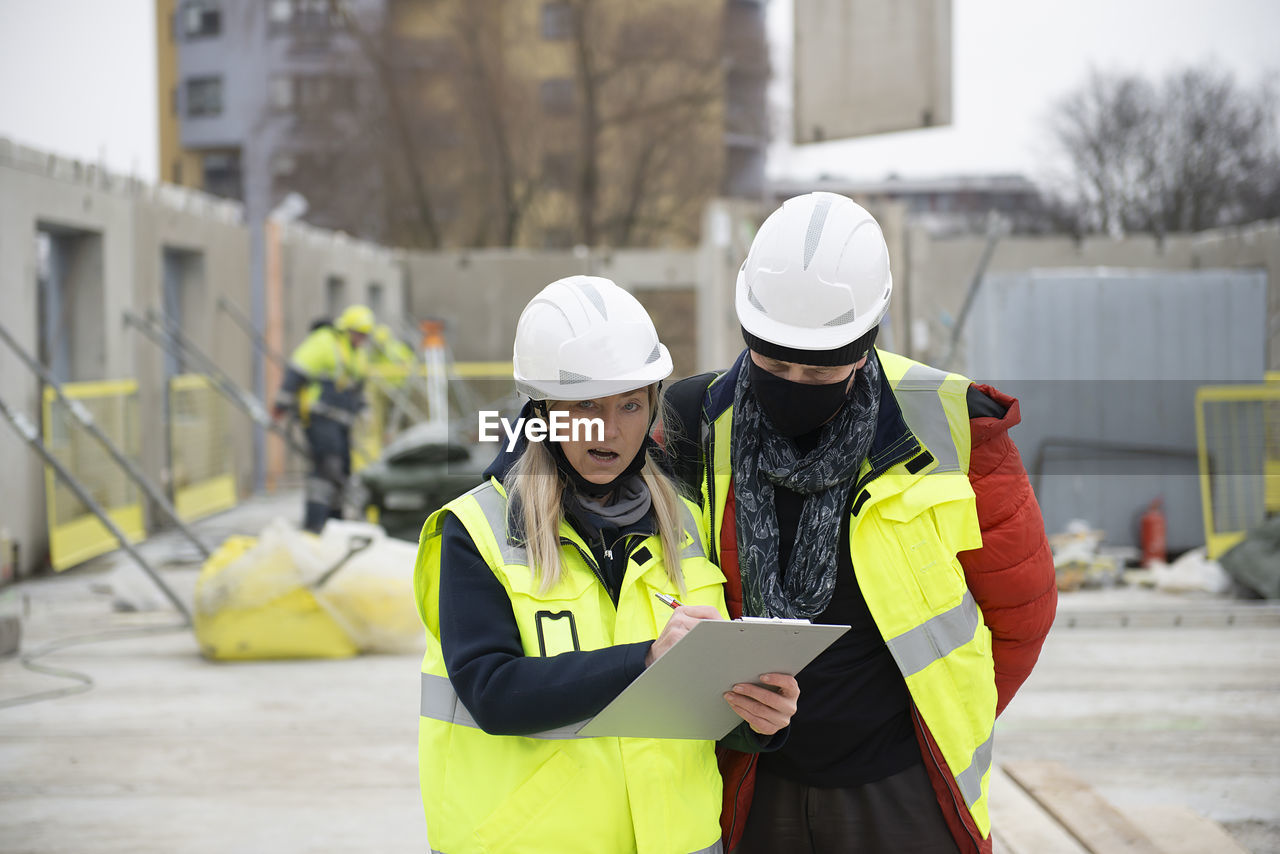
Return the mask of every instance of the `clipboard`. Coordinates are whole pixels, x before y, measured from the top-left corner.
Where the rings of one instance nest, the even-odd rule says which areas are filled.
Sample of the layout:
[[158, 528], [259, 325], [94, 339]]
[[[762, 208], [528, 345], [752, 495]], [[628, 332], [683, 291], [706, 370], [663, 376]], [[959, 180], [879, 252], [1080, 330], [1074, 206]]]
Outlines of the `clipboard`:
[[578, 731], [578, 735], [590, 737], [608, 736], [716, 740], [731, 732], [742, 720], [722, 697], [735, 683], [756, 682], [762, 674], [773, 672], [796, 674], [849, 629], [848, 625], [812, 624], [804, 620], [702, 620]]

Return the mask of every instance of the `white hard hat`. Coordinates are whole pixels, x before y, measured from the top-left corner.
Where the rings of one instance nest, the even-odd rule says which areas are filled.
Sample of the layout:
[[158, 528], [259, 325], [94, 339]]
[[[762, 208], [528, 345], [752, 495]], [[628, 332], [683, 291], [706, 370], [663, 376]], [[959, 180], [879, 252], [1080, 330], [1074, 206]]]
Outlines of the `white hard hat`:
[[887, 246], [877, 221], [863, 208], [844, 196], [825, 192], [815, 192], [789, 199], [761, 225], [737, 278], [735, 308], [749, 347], [763, 354], [805, 364], [849, 364], [860, 358], [874, 341], [875, 332], [888, 307], [892, 286]]
[[667, 348], [661, 344], [651, 318], [638, 300], [613, 282], [601, 277], [575, 275], [552, 282], [536, 295], [524, 309], [518, 322], [513, 351], [514, 376], [518, 390], [536, 400], [585, 400], [626, 392], [656, 383], [669, 376], [674, 368]]

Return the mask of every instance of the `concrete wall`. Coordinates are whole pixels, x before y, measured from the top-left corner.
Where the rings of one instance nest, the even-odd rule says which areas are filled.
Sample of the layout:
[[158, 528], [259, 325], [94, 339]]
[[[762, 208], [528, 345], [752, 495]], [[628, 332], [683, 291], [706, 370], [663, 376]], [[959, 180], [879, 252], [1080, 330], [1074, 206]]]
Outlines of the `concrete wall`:
[[1201, 385], [1258, 381], [1265, 367], [1267, 282], [1263, 271], [1142, 271], [1092, 268], [1087, 270], [1046, 270], [986, 277], [969, 322], [966, 371], [1018, 398], [1023, 421], [1012, 433], [1033, 476], [1048, 531], [1056, 533], [1077, 517], [1106, 532], [1110, 545], [1136, 545], [1136, 520], [1154, 498], [1163, 498], [1170, 551], [1180, 552], [1204, 542], [1195, 420], [1195, 395]]
[[[1269, 283], [1268, 370], [1280, 367], [1280, 222], [1268, 222], [1239, 228], [1219, 229], [1192, 235], [1174, 235], [1161, 242], [1146, 234], [1117, 239], [1093, 237], [1078, 241], [1068, 237], [1006, 237], [998, 241], [987, 268], [988, 273], [1020, 272], [1037, 268], [1101, 267], [1138, 269], [1189, 270], [1208, 268], [1266, 269]], [[983, 236], [935, 239], [919, 228], [911, 228], [906, 237], [906, 264], [895, 268], [894, 311], [901, 313], [904, 300], [909, 303], [911, 334], [899, 340], [898, 350], [924, 361], [940, 363], [947, 353], [950, 337], [987, 241]], [[962, 350], [954, 364], [963, 365]]]
[[[181, 282], [181, 317], [170, 318], [180, 325], [184, 334], [242, 388], [252, 389], [252, 346], [250, 340], [218, 306], [220, 296], [243, 308], [249, 300], [249, 233], [242, 223], [240, 206], [175, 186], [161, 185], [134, 198], [134, 286], [130, 309], [136, 314], [165, 311], [164, 287], [165, 255], [177, 253], [188, 261]], [[165, 353], [135, 331], [129, 333], [134, 359], [132, 376], [138, 378], [143, 430], [143, 464], [150, 476], [168, 485], [168, 429], [162, 418], [166, 388]], [[228, 420], [231, 429], [238, 488], [243, 496], [253, 489], [251, 421], [238, 409], [230, 408]], [[183, 370], [200, 374], [198, 366], [186, 364]]]
[[446, 319], [448, 339], [454, 358], [461, 361], [510, 360], [517, 319], [530, 298], [551, 282], [570, 275], [596, 275], [609, 278], [634, 293], [650, 312], [661, 337], [672, 353], [677, 377], [694, 373], [698, 366], [697, 312], [701, 263], [698, 250], [646, 250], [550, 251], [489, 249], [469, 251], [413, 252], [405, 256], [408, 285], [408, 313], [416, 319], [435, 317]]
[[338, 311], [352, 303], [371, 304], [371, 286], [380, 290], [383, 311], [378, 318], [399, 332], [396, 321], [403, 318], [406, 302], [405, 271], [401, 253], [336, 233], [311, 227], [301, 223], [288, 223], [281, 226], [282, 290], [284, 317], [284, 352], [285, 356], [303, 340], [313, 320], [331, 313], [326, 299], [330, 280], [343, 282], [342, 304], [334, 307]]
[[[139, 382], [141, 466], [152, 482], [168, 487], [168, 431], [165, 415], [166, 377], [176, 369], [189, 370], [123, 322], [124, 313], [169, 312], [190, 339], [242, 388], [254, 388], [253, 345], [218, 302], [224, 298], [248, 315], [251, 303], [250, 236], [240, 205], [169, 185], [151, 187], [0, 139], [0, 320], [25, 350], [39, 357], [42, 351], [61, 377], [69, 381], [133, 378]], [[385, 313], [395, 317], [405, 306], [404, 264], [397, 253], [302, 224], [281, 226], [282, 350], [296, 345], [324, 298], [326, 281], [335, 276], [345, 279], [351, 301], [369, 301], [369, 285], [379, 285]], [[0, 522], [21, 545], [20, 575], [44, 564], [47, 548], [43, 471], [38, 458], [7, 425], [0, 428], [0, 456], [8, 468]], [[6, 348], [0, 348], [0, 397], [36, 424], [40, 420], [39, 382]], [[254, 485], [251, 421], [237, 408], [229, 411], [236, 474], [242, 495]], [[54, 262], [48, 276], [61, 282], [61, 305], [46, 306], [52, 315], [40, 329], [40, 233], [46, 234]]]
[[[37, 233], [42, 230], [66, 237], [77, 245], [68, 259], [64, 278], [74, 283], [68, 290], [85, 298], [80, 305], [73, 300], [61, 311], [62, 334], [79, 333], [66, 366], [70, 380], [129, 377], [136, 357], [120, 319], [122, 309], [131, 303], [135, 271], [133, 197], [139, 186], [85, 165], [20, 147], [0, 138], [0, 320], [25, 350], [33, 355], [40, 351]], [[0, 457], [6, 464], [6, 499], [0, 503], [0, 522], [20, 544], [19, 574], [26, 574], [43, 559], [47, 549], [43, 472], [36, 456], [6, 424], [0, 427]], [[6, 346], [0, 349], [0, 398], [38, 425], [40, 409], [39, 382]]]

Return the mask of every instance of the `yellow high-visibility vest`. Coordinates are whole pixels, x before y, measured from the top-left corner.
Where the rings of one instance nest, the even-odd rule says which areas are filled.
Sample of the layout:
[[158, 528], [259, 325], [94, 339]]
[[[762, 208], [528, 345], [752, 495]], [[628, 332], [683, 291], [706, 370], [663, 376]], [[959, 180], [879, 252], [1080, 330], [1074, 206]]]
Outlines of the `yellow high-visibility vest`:
[[580, 724], [528, 736], [489, 735], [479, 728], [452, 689], [441, 653], [439, 631], [440, 536], [445, 515], [455, 514], [510, 597], [526, 656], [543, 656], [655, 639], [672, 614], [655, 596], [656, 591], [678, 596], [687, 605], [711, 605], [724, 613], [723, 574], [705, 558], [704, 539], [691, 504], [684, 504], [685, 532], [680, 560], [687, 591], [677, 592], [667, 577], [660, 538], [651, 535], [636, 550], [644, 560], [629, 562], [616, 606], [585, 560], [588, 547], [568, 524], [560, 526], [562, 578], [544, 594], [529, 567], [525, 548], [507, 537], [505, 494], [493, 480], [452, 501], [426, 520], [415, 567], [415, 595], [427, 633], [427, 650], [423, 660], [419, 739], [420, 781], [431, 852], [452, 854], [516, 852], [678, 854], [720, 851], [721, 782], [711, 741], [577, 737]]
[[351, 408], [358, 395], [358, 387], [368, 375], [369, 359], [366, 349], [353, 347], [346, 333], [337, 330], [330, 326], [324, 326], [310, 333], [291, 355], [288, 365], [310, 381], [298, 392], [297, 403], [299, 416], [305, 424], [312, 414], [323, 415], [345, 423], [353, 422], [357, 409]]
[[[926, 725], [938, 744], [949, 771], [984, 838], [990, 834], [988, 795], [997, 696], [990, 633], [967, 586], [957, 552], [982, 547], [974, 494], [968, 478], [971, 437], [966, 394], [971, 381], [894, 354], [877, 350], [882, 368], [908, 428], [920, 443], [921, 449], [864, 484], [872, 466], [865, 460], [851, 501], [850, 552], [859, 588]], [[706, 527], [717, 544], [732, 477], [730, 454], [732, 411], [731, 405], [712, 422], [712, 465], [703, 486]]]

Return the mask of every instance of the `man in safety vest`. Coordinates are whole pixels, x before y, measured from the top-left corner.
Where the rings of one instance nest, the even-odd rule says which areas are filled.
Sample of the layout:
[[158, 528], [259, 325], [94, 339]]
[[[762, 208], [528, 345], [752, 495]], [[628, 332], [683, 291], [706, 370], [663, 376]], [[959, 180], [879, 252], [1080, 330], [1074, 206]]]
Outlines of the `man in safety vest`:
[[762, 224], [737, 279], [736, 308], [747, 348], [727, 372], [690, 378], [674, 385], [667, 398], [675, 414], [665, 429], [669, 455], [686, 486], [701, 493], [712, 557], [724, 571], [729, 612], [852, 625], [850, 631], [797, 676], [802, 691], [788, 742], [773, 755], [721, 754], [725, 801], [721, 824], [730, 850], [746, 853], [800, 850], [817, 852], [990, 851], [989, 785], [994, 722], [1033, 667], [1057, 606], [1054, 571], [1039, 509], [1008, 429], [1019, 421], [1018, 401], [993, 389], [873, 347], [892, 289], [887, 246], [876, 220], [851, 200], [828, 192], [791, 198]]
[[368, 357], [364, 346], [375, 325], [374, 313], [364, 305], [348, 306], [332, 325], [324, 324], [314, 328], [292, 354], [283, 382], [274, 402], [273, 414], [277, 419], [293, 413], [304, 426], [312, 457], [312, 470], [306, 478], [304, 528], [319, 533], [328, 518], [341, 518], [343, 492], [350, 473], [350, 433], [355, 420], [364, 405], [363, 384], [368, 368]]

